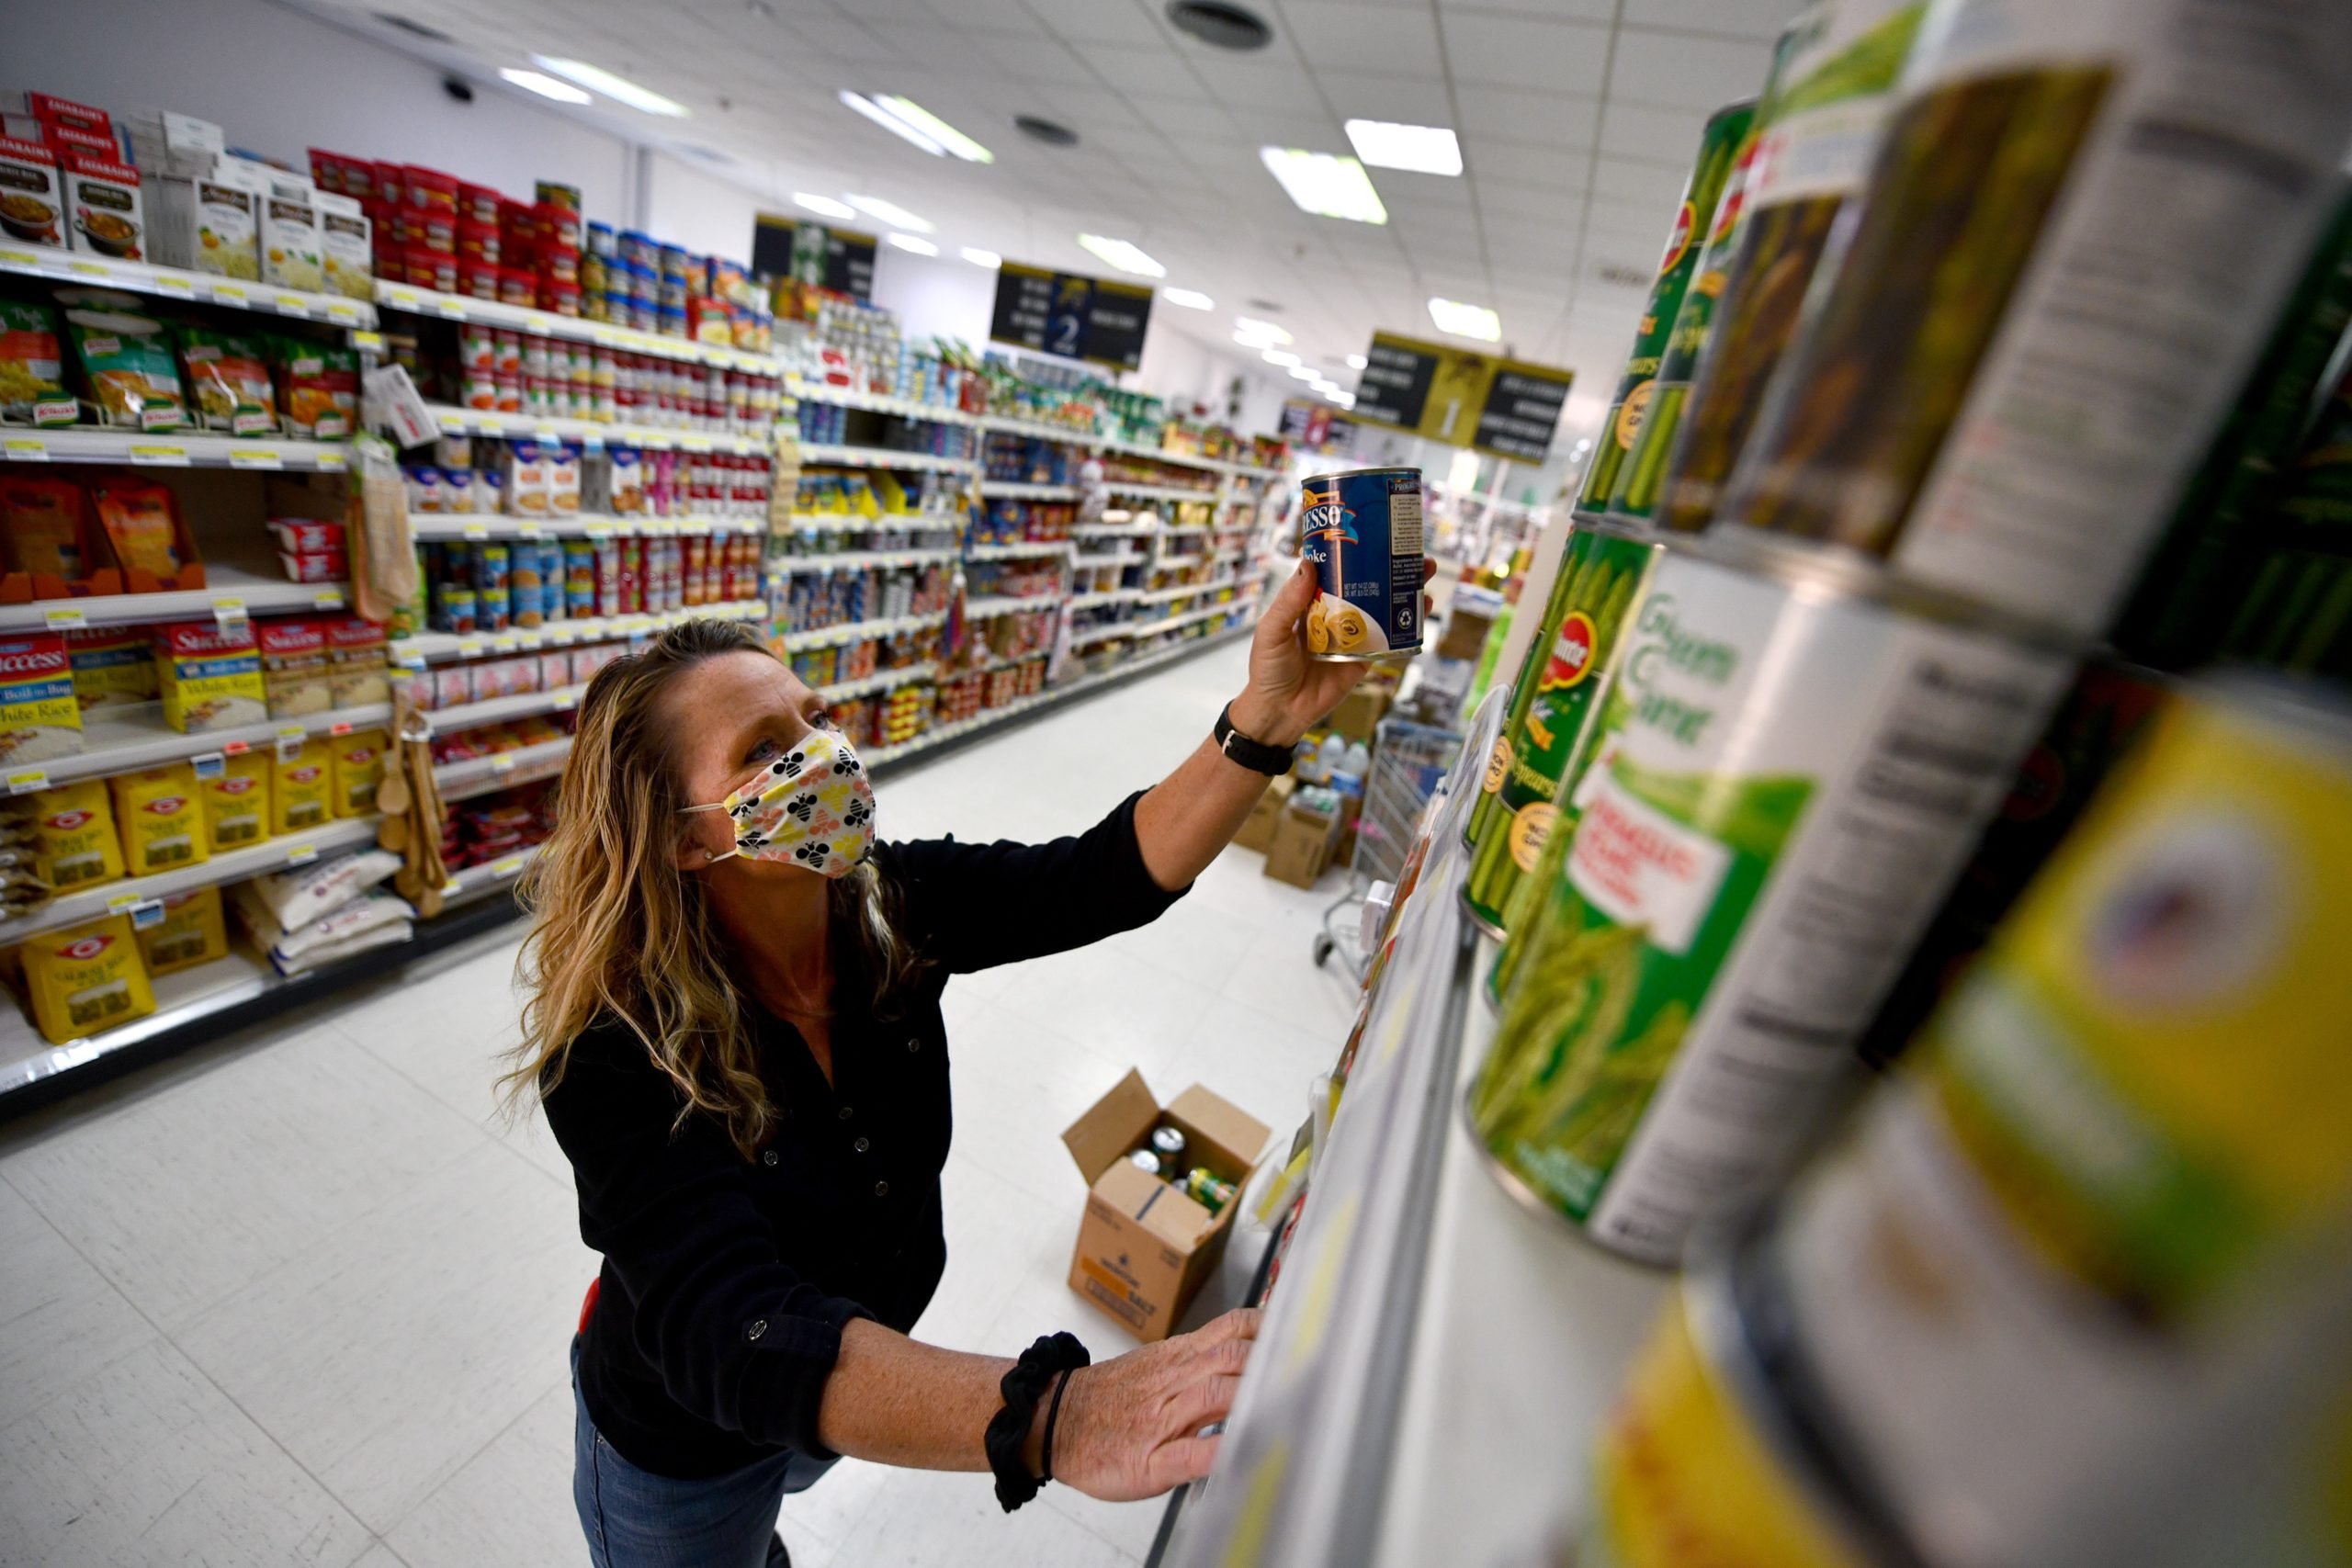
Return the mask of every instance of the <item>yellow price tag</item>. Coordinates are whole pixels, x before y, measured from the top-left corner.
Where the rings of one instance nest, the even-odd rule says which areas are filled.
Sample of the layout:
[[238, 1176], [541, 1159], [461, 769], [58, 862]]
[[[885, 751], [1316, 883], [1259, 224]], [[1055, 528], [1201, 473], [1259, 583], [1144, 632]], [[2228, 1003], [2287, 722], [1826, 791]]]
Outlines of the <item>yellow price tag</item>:
[[556, 693], [551, 695], [550, 705], [551, 711], [569, 711], [577, 705], [577, 694], [567, 690]]
[[170, 272], [158, 272], [150, 278], [150, 287], [159, 293], [173, 295], [192, 299], [196, 293], [194, 280]]
[[312, 596], [314, 609], [338, 609], [344, 606], [345, 600], [341, 587], [330, 586], [318, 589]]
[[330, 320], [346, 323], [355, 323], [360, 319], [356, 306], [348, 300], [331, 299], [324, 302], [324, 312]]
[[525, 857], [513, 854], [492, 863], [490, 870], [492, 876], [498, 878], [510, 877], [519, 873], [525, 863]]
[[384, 352], [387, 346], [383, 335], [375, 330], [354, 330], [351, 339], [353, 347], [358, 350], [379, 354]]
[[478, 522], [469, 522], [461, 525], [461, 536], [468, 540], [480, 540], [486, 539], [491, 536], [488, 524]]
[[284, 457], [281, 450], [272, 447], [250, 447], [237, 446], [231, 449], [229, 456], [229, 466], [233, 469], [246, 469], [277, 470], [284, 468]]
[[71, 604], [44, 606], [43, 617], [46, 627], [51, 630], [80, 629], [88, 625], [85, 614], [80, 607]]
[[128, 458], [133, 466], [188, 466], [190, 461], [188, 449], [185, 446], [164, 443], [134, 443], [129, 446]]
[[44, 770], [35, 768], [12, 772], [6, 776], [10, 795], [20, 795], [44, 789], [49, 786], [49, 779]]
[[279, 312], [308, 317], [311, 312], [310, 301], [300, 295], [289, 293], [279, 293], [275, 298], [274, 302]]
[[239, 306], [246, 305], [249, 297], [243, 288], [235, 284], [216, 280], [209, 284], [209, 290], [212, 299], [220, 302]]
[[284, 863], [288, 865], [299, 865], [316, 859], [319, 852], [314, 845], [306, 842], [288, 846], [285, 851]]
[[45, 461], [49, 454], [47, 443], [40, 437], [11, 436], [0, 439], [0, 450], [10, 460]]
[[346, 465], [346, 453], [339, 447], [329, 446], [322, 450], [317, 456], [317, 468], [323, 472], [336, 472], [345, 471]]

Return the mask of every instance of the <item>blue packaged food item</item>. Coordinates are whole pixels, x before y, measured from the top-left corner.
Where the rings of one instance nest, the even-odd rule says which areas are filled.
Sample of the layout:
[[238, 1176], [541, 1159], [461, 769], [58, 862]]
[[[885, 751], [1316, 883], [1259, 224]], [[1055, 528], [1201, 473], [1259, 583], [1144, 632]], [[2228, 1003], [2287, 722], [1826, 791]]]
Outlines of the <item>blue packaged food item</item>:
[[570, 540], [560, 546], [564, 565], [566, 613], [568, 618], [594, 617], [597, 609], [596, 561], [594, 545], [585, 540]]
[[1422, 639], [1423, 523], [1421, 471], [1413, 468], [1374, 468], [1309, 477], [1303, 480], [1299, 526], [1300, 554], [1316, 566], [1320, 592], [1306, 620], [1307, 652], [1317, 660], [1359, 662], [1408, 657], [1419, 651]]

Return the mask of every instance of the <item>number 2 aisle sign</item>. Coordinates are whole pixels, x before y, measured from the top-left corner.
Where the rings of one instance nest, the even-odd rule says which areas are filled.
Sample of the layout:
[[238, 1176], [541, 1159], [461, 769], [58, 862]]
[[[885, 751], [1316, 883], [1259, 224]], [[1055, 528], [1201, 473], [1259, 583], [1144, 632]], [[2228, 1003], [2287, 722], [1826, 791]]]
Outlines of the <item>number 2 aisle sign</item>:
[[1038, 352], [1130, 370], [1137, 367], [1152, 300], [1151, 289], [1007, 263], [999, 269], [989, 337]]
[[1489, 355], [1385, 333], [1376, 333], [1368, 352], [1352, 413], [1354, 419], [1404, 428], [1433, 440], [1531, 464], [1544, 461], [1574, 377], [1570, 371]]

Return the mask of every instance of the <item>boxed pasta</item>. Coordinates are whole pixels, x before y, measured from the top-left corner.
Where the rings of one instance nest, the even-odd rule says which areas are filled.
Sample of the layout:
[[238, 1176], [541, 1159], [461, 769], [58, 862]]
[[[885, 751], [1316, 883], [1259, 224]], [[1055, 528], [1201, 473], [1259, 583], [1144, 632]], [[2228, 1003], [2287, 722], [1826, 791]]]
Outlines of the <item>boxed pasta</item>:
[[119, 880], [124, 873], [107, 782], [91, 779], [40, 791], [32, 798], [33, 841], [31, 851], [36, 874], [59, 892]]
[[155, 642], [160, 692], [167, 724], [183, 734], [261, 724], [267, 716], [267, 700], [255, 638], [250, 622], [225, 626], [211, 621], [165, 623], [155, 629]]
[[385, 626], [359, 615], [345, 615], [325, 621], [329, 682], [334, 708], [343, 709], [383, 705], [390, 700]]
[[71, 425], [79, 419], [78, 404], [64, 384], [63, 357], [57, 314], [44, 304], [0, 299], [0, 415], [14, 423], [41, 426]]
[[208, 831], [192, 765], [184, 761], [108, 779], [127, 874], [134, 877], [206, 862], [210, 852]]
[[63, 1044], [154, 1011], [154, 998], [126, 915], [113, 915], [32, 938], [19, 949], [36, 1026], [51, 1043]]
[[320, 250], [324, 285], [327, 290], [357, 299], [373, 299], [373, 229], [357, 198], [323, 189], [316, 197]]
[[64, 206], [56, 153], [41, 143], [16, 137], [0, 136], [0, 231], [11, 239], [34, 244], [64, 247]]
[[334, 739], [330, 743], [332, 757], [333, 812], [336, 818], [357, 818], [374, 811], [377, 790], [384, 773], [389, 739], [385, 730], [369, 729]]
[[272, 765], [268, 752], [247, 751], [224, 758], [218, 774], [198, 781], [205, 812], [209, 840], [214, 851], [220, 852], [256, 843], [269, 834], [272, 818]]
[[328, 657], [325, 630], [320, 622], [308, 619], [271, 619], [253, 623], [269, 717], [288, 718], [326, 712], [334, 705], [328, 677]]
[[75, 697], [66, 644], [60, 634], [43, 631], [0, 636], [0, 763], [12, 764], [39, 761], [80, 753], [85, 748], [79, 705]]
[[75, 697], [84, 712], [95, 707], [119, 707], [153, 701], [158, 695], [158, 683], [152, 647], [144, 632], [139, 627], [98, 627], [67, 630], [64, 634]]
[[135, 934], [141, 957], [151, 978], [228, 955], [223, 907], [219, 887], [209, 886], [163, 897], [163, 919]]
[[327, 745], [314, 736], [288, 752], [282, 749], [273, 753], [272, 804], [274, 834], [280, 835], [308, 830], [327, 822], [333, 814], [332, 759]]
[[135, 169], [119, 162], [109, 139], [102, 139], [103, 149], [69, 152], [62, 154], [61, 175], [71, 247], [118, 259], [139, 261], [147, 260], [144, 220], [140, 176]]

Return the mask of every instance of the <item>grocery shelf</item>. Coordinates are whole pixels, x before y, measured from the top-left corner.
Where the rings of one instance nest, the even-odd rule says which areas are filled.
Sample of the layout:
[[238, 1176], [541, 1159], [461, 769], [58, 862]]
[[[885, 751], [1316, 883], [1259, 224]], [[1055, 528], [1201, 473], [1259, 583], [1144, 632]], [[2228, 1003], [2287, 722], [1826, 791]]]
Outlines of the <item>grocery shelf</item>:
[[159, 704], [146, 703], [117, 707], [98, 706], [82, 714], [85, 749], [82, 753], [6, 770], [6, 793], [19, 795], [87, 778], [109, 776], [200, 757], [236, 754], [266, 746], [284, 738], [345, 734], [390, 724], [393, 713], [390, 705], [371, 705], [187, 735], [168, 728]]
[[550, 621], [537, 628], [517, 628], [503, 632], [465, 634], [427, 632], [392, 640], [389, 649], [395, 662], [413, 667], [441, 660], [481, 657], [655, 633], [695, 617], [760, 621], [768, 615], [764, 600], [745, 600], [667, 612]]
[[871, 518], [854, 514], [796, 512], [790, 514], [788, 527], [800, 532], [820, 532], [945, 531], [959, 528], [963, 522], [962, 514], [939, 513], [882, 513]]
[[1073, 525], [1073, 534], [1092, 536], [1143, 538], [1153, 536], [1162, 531], [1159, 525], [1152, 523], [1129, 524], [1089, 523], [1081, 521]]
[[968, 600], [966, 606], [966, 615], [968, 620], [1006, 614], [1015, 614], [1052, 608], [1062, 604], [1067, 596], [1059, 592], [1046, 595], [979, 597]]
[[446, 799], [460, 799], [546, 776], [560, 771], [571, 745], [571, 737], [567, 737], [481, 757], [436, 764], [434, 769], [435, 786]]
[[767, 562], [767, 573], [772, 579], [803, 571], [858, 570], [862, 570], [921, 566], [955, 560], [959, 553], [955, 548], [886, 549], [777, 556]]
[[269, 840], [249, 847], [213, 854], [208, 861], [140, 877], [127, 878], [62, 894], [40, 908], [11, 919], [0, 919], [0, 943], [12, 943], [29, 936], [133, 908], [170, 895], [209, 886], [225, 884], [304, 863], [330, 851], [374, 841], [379, 817], [368, 816], [334, 820], [302, 832]]
[[1204, 490], [1188, 487], [1136, 483], [1133, 484], [1113, 481], [1102, 487], [1110, 494], [1150, 501], [1177, 502], [1216, 502], [1223, 498], [1216, 489]]
[[965, 558], [976, 561], [1000, 560], [1069, 555], [1073, 547], [1069, 539], [1034, 541], [998, 545], [967, 546], [964, 553]]
[[471, 897], [514, 881], [545, 847], [535, 844], [491, 862], [452, 872], [449, 880], [441, 891], [444, 904]]
[[63, 427], [42, 430], [0, 426], [0, 457], [17, 462], [106, 462], [139, 467], [215, 468], [265, 471], [345, 471], [348, 465], [348, 443], [207, 434], [193, 431], [147, 433], [96, 427]]
[[480, 434], [505, 439], [576, 444], [592, 452], [609, 446], [693, 452], [718, 452], [772, 457], [776, 449], [773, 432], [749, 435], [650, 427], [458, 408], [447, 405], [428, 405], [431, 416], [445, 434]]
[[784, 392], [801, 400], [882, 413], [903, 418], [964, 425], [978, 423], [978, 417], [956, 408], [849, 388], [808, 381], [797, 377], [786, 378]]
[[983, 498], [996, 499], [1032, 500], [1052, 502], [1075, 502], [1080, 493], [1076, 486], [1019, 481], [984, 480], [979, 487]]
[[586, 691], [585, 682], [539, 692], [526, 693], [424, 711], [435, 733], [449, 733], [490, 724], [575, 708]]
[[1138, 592], [1135, 595], [1136, 602], [1146, 604], [1162, 603], [1216, 591], [1234, 585], [1235, 578], [1230, 573], [1206, 582]]
[[1071, 563], [1073, 568], [1084, 570], [1121, 567], [1141, 561], [1145, 558], [1143, 553], [1138, 551], [1126, 550], [1095, 555], [1080, 555], [1073, 558]]
[[1101, 626], [1078, 629], [1070, 637], [1069, 646], [1073, 651], [1106, 641], [1133, 637], [1136, 629], [1135, 626], [1123, 622], [1112, 622]]
[[1036, 439], [1069, 443], [1091, 446], [1098, 445], [1098, 437], [1091, 431], [1079, 431], [1069, 426], [1045, 422], [1023, 420], [1010, 416], [983, 414], [974, 422], [985, 432], [1013, 434]]
[[910, 667], [877, 671], [869, 675], [815, 687], [820, 694], [830, 700], [845, 700], [909, 684], [933, 680], [938, 675], [936, 663], [926, 661]]
[[164, 299], [203, 302], [354, 328], [371, 328], [378, 321], [371, 302], [338, 294], [297, 290], [187, 270], [108, 258], [80, 251], [0, 245], [0, 272], [80, 285], [96, 285]]
[[1206, 536], [1211, 531], [1207, 525], [1197, 525], [1182, 526], [1162, 526], [1157, 531], [1161, 537]]
[[718, 367], [780, 380], [782, 369], [771, 353], [698, 343], [553, 312], [464, 296], [447, 294], [380, 280], [376, 285], [376, 300], [384, 309], [594, 344], [622, 352]]
[[198, 590], [70, 598], [0, 605], [0, 632], [137, 625], [180, 620], [246, 616], [343, 609], [348, 602], [346, 585], [339, 583], [298, 584], [250, 575], [216, 563], [207, 567], [208, 587]]
[[753, 517], [662, 517], [582, 513], [557, 517], [533, 518], [504, 514], [410, 515], [411, 536], [422, 540], [533, 539], [583, 536], [591, 539], [626, 535], [699, 536], [763, 534], [768, 530], [764, 519]]
[[808, 649], [903, 634], [942, 625], [946, 617], [944, 611], [924, 615], [869, 620], [785, 634], [775, 638], [777, 648], [787, 653]]
[[1072, 595], [1069, 602], [1072, 611], [1114, 604], [1131, 603], [1143, 592], [1138, 589], [1119, 589]]
[[1248, 608], [1238, 600], [1144, 624], [1131, 626], [1124, 629], [1137, 637], [1146, 637], [1175, 630], [1190, 625]]
[[951, 473], [971, 473], [978, 465], [972, 459], [899, 451], [880, 447], [820, 445], [802, 442], [798, 446], [799, 461], [805, 465], [843, 466], [903, 470], [923, 470]]

